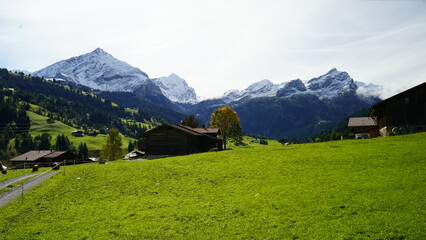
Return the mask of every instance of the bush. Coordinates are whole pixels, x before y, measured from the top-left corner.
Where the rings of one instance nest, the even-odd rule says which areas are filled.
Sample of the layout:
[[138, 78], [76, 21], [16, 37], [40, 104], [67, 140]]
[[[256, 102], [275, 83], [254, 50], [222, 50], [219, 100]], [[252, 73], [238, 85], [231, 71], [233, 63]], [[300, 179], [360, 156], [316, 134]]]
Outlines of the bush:
[[268, 145], [268, 142], [266, 140], [262, 139], [260, 139], [259, 143], [263, 145]]

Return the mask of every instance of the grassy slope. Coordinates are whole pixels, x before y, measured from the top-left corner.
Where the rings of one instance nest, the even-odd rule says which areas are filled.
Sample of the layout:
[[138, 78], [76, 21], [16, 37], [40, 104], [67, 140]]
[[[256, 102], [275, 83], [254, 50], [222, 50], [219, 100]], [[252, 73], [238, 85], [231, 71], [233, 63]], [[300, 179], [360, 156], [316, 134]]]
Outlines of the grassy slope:
[[351, 140], [284, 146], [262, 146], [215, 153], [209, 153], [139, 162], [115, 162], [105, 165], [93, 164], [70, 166], [66, 168], [66, 173], [56, 175], [25, 195], [24, 205], [19, 199], [1, 208], [0, 233], [4, 239], [115, 239], [172, 238], [203, 239], [219, 238], [296, 239], [426, 239], [426, 207], [426, 133], [419, 134], [368, 140]]
[[[99, 133], [96, 137], [92, 136], [76, 137], [72, 136], [71, 132], [77, 129], [71, 127], [59, 121], [55, 121], [55, 123], [50, 124], [46, 122], [47, 117], [39, 115], [30, 111], [26, 111], [31, 120], [31, 132], [32, 136], [36, 136], [45, 133], [49, 133], [52, 137], [52, 144], [55, 144], [56, 138], [57, 135], [62, 134], [66, 135], [70, 140], [76, 147], [82, 142], [86, 142], [87, 146], [89, 150], [100, 150], [105, 142], [107, 136]], [[123, 149], [127, 149], [128, 143], [130, 141], [135, 141], [135, 139], [123, 137], [123, 146], [122, 144]]]

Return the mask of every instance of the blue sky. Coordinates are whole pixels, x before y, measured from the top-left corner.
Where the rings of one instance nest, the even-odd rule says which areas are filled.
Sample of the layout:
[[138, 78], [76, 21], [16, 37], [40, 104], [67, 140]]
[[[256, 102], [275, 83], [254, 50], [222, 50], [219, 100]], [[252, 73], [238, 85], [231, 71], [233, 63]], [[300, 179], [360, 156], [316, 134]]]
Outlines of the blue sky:
[[33, 71], [38, 70], [55, 62], [92, 51], [98, 46], [121, 60], [139, 68], [153, 78], [175, 73], [186, 80], [196, 91], [198, 95], [206, 97], [218, 96], [230, 89], [243, 89], [252, 83], [265, 79], [278, 83], [297, 79], [308, 80], [323, 74], [332, 68], [348, 72], [355, 80], [383, 85], [387, 88], [386, 97], [426, 81], [426, 0], [365, 1], [359, 0], [324, 0], [320, 1], [302, 0], [225, 0], [206, 1], [202, 0], [112, 1], [2, 0], [0, 5], [0, 67]]

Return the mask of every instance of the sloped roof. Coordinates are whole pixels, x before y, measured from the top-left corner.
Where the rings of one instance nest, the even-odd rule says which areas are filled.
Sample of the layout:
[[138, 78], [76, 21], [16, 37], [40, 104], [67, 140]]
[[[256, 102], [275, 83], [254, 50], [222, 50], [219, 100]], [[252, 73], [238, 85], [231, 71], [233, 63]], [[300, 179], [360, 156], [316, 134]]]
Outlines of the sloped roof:
[[372, 126], [377, 126], [376, 122], [370, 117], [351, 117], [353, 118], [349, 118], [348, 127], [355, 127]]
[[211, 136], [201, 132], [202, 131], [198, 131], [194, 128], [189, 127], [184, 125], [178, 124], [179, 125], [163, 124], [161, 126], [151, 129], [145, 132], [142, 136], [144, 136], [148, 135], [157, 129], [163, 128], [166, 127], [170, 127], [184, 132], [191, 135], [197, 136], [201, 136], [213, 139], [219, 141], [221, 141], [221, 139], [214, 137]]
[[67, 152], [68, 151], [54, 151], [49, 154], [43, 157], [46, 158], [55, 158]]
[[33, 151], [29, 151], [21, 155], [17, 156], [14, 158], [10, 159], [10, 161], [35, 161], [43, 157], [52, 153], [52, 151], [50, 150], [31, 150]]
[[49, 158], [51, 159], [56, 158], [61, 155], [66, 153], [69, 151], [61, 151], [43, 150], [32, 150], [25, 153], [14, 158], [10, 159], [10, 161], [24, 161], [31, 162], [36, 161], [42, 158]]
[[195, 131], [205, 134], [213, 133], [214, 134], [220, 134], [220, 129], [218, 128], [193, 128]]

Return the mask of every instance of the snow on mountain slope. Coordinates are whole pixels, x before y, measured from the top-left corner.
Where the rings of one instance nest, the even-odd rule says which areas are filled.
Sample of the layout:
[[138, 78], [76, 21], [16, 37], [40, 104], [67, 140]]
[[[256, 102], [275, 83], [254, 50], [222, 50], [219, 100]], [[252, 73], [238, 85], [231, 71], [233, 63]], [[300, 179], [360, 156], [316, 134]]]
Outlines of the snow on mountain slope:
[[100, 48], [98, 48], [92, 52], [65, 60], [60, 61], [33, 73], [33, 75], [48, 78], [60, 78], [93, 88], [108, 91], [131, 91], [137, 88], [143, 82], [148, 79], [148, 75], [137, 68], [115, 58]]
[[284, 87], [280, 88], [277, 92], [277, 97], [286, 98], [286, 97], [290, 97], [293, 95], [303, 93], [307, 91], [305, 84], [299, 79], [295, 79], [297, 80], [293, 80], [284, 85]]
[[235, 101], [241, 101], [259, 97], [268, 97], [275, 96], [278, 90], [286, 84], [284, 83], [278, 84], [274, 84], [270, 81], [266, 79], [252, 84], [246, 88], [247, 89], [241, 91], [237, 90], [232, 90], [225, 93], [221, 98], [227, 103]]
[[153, 80], [156, 85], [160, 88], [162, 93], [170, 100], [174, 102], [185, 103], [196, 103], [198, 99], [196, 94], [193, 88], [188, 86], [185, 80], [176, 75], [177, 74], [172, 74], [167, 77], [160, 77]]
[[321, 100], [331, 100], [345, 93], [356, 92], [357, 86], [347, 72], [342, 72], [338, 71], [334, 68], [327, 73], [317, 78], [314, 78], [308, 81], [308, 87], [307, 85], [308, 92], [316, 96]]
[[220, 99], [228, 103], [247, 100], [258, 97], [269, 97], [276, 96], [282, 98], [288, 98], [300, 94], [308, 94], [316, 96], [321, 100], [328, 101], [335, 99], [345, 94], [354, 94], [367, 100], [372, 97], [379, 97], [384, 87], [372, 84], [367, 84], [360, 82], [354, 82], [347, 72], [341, 72], [334, 68], [325, 74], [305, 82], [299, 79], [293, 80], [289, 82], [284, 82], [280, 84], [275, 84], [268, 80], [262, 80], [251, 85], [244, 90], [231, 90], [225, 93]]

